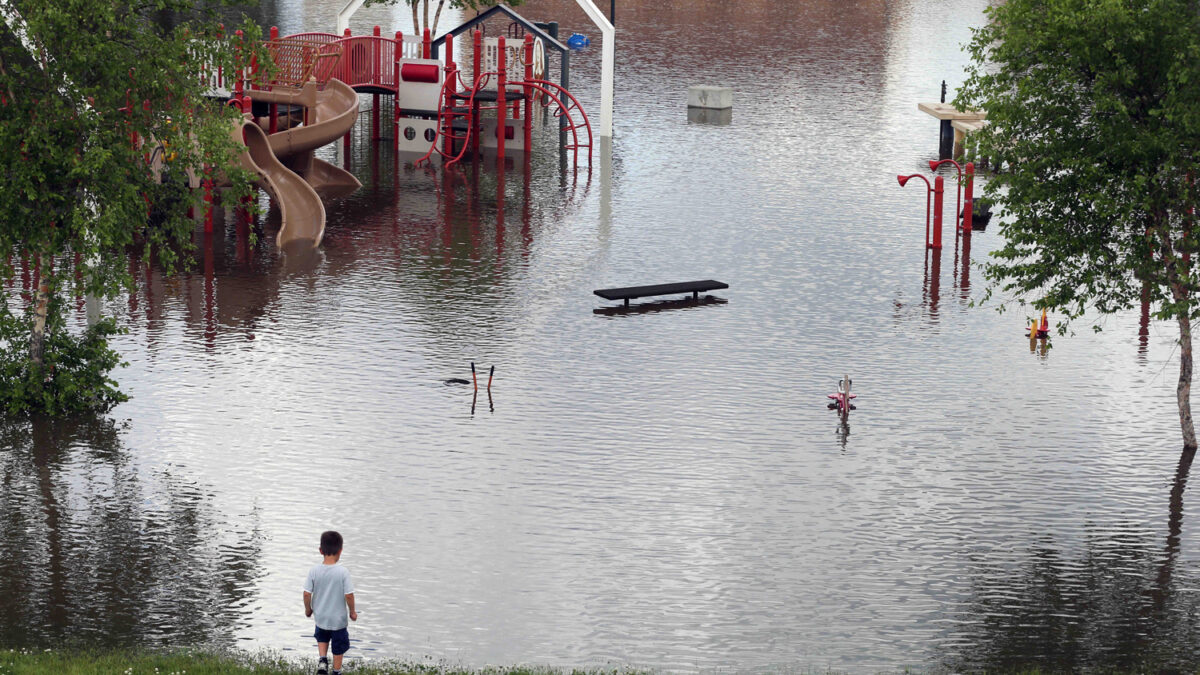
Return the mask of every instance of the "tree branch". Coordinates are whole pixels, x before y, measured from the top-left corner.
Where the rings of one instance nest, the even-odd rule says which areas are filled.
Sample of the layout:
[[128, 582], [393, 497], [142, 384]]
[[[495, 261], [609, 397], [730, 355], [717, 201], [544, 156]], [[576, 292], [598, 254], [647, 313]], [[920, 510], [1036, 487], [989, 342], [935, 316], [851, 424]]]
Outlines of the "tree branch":
[[[17, 98], [13, 92], [10, 84], [4, 88], [9, 102], [16, 102]], [[0, 55], [0, 77], [2, 77], [8, 82], [8, 74], [5, 68], [2, 55]]]
[[436, 36], [437, 28], [442, 10], [446, 0], [439, 0], [437, 8], [435, 12], [432, 26], [431, 31], [431, 35]]

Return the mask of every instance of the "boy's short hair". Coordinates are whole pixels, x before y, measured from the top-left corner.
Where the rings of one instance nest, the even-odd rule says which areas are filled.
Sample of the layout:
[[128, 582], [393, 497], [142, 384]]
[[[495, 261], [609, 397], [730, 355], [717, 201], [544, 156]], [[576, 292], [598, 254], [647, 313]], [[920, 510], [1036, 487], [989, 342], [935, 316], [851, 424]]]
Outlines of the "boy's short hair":
[[320, 552], [324, 555], [336, 555], [343, 549], [343, 537], [336, 531], [323, 531], [320, 540]]

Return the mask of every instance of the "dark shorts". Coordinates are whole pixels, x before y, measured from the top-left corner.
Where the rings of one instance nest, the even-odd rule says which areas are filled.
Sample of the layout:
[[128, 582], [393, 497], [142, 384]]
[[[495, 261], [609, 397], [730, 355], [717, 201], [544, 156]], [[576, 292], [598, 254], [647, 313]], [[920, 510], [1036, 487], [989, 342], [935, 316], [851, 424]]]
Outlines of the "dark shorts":
[[343, 655], [349, 648], [349, 638], [348, 629], [328, 630], [316, 627], [314, 637], [318, 643], [331, 643], [330, 648], [333, 655]]

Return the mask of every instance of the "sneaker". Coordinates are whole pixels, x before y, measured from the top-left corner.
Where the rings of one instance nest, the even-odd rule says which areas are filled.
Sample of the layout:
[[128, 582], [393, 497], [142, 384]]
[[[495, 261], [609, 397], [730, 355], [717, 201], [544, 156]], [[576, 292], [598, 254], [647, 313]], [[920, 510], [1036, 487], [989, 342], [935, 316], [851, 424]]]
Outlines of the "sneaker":
[[329, 665], [327, 657], [321, 657], [318, 662], [317, 675], [328, 675], [329, 669]]

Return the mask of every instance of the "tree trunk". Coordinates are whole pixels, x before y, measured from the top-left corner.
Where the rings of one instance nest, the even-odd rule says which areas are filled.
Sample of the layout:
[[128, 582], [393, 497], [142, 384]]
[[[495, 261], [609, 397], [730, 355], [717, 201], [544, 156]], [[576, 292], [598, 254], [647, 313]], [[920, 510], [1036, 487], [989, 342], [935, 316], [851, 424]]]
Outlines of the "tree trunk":
[[1160, 252], [1165, 269], [1165, 281], [1169, 288], [1174, 301], [1180, 308], [1175, 310], [1180, 332], [1179, 338], [1180, 352], [1180, 372], [1177, 387], [1177, 402], [1185, 453], [1194, 452], [1197, 448], [1195, 429], [1190, 404], [1190, 394], [1193, 371], [1193, 357], [1188, 280], [1189, 276], [1189, 261], [1175, 256], [1181, 242], [1172, 240], [1169, 227], [1169, 214], [1163, 210], [1149, 216], [1148, 225], [1158, 233]]
[[412, 17], [414, 29], [414, 33], [418, 38], [422, 35], [421, 26], [419, 21], [418, 4], [421, 0], [410, 0], [412, 11]]
[[1177, 388], [1177, 400], [1184, 443], [1184, 452], [1191, 452], [1197, 450], [1197, 443], [1193, 419], [1190, 406], [1190, 393], [1193, 369], [1193, 359], [1190, 317], [1184, 315], [1179, 317], [1180, 337], [1180, 373]]
[[430, 27], [429, 6], [429, 0], [422, 0], [423, 11], [424, 27], [428, 28]]
[[50, 294], [50, 278], [43, 277], [37, 288], [34, 320], [30, 340], [30, 359], [36, 369], [40, 370], [44, 363], [43, 356], [44, 352], [45, 332]]
[[431, 29], [431, 35], [436, 36], [437, 28], [442, 10], [446, 0], [439, 0], [437, 8], [434, 15], [433, 23]]

